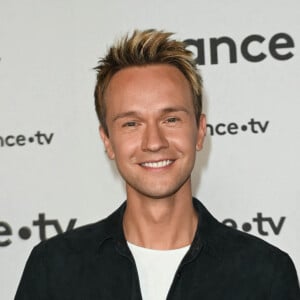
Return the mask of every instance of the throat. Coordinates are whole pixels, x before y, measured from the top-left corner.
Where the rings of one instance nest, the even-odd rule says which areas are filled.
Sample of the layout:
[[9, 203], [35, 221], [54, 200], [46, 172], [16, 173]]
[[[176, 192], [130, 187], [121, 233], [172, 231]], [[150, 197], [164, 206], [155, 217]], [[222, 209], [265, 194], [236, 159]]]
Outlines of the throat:
[[178, 249], [191, 244], [194, 237], [198, 222], [198, 217], [192, 204], [184, 208], [180, 205], [177, 207], [160, 207], [156, 205], [147, 209], [132, 209], [130, 203], [127, 205], [123, 221], [123, 225], [125, 236], [127, 241], [138, 246], [151, 249], [162, 250]]

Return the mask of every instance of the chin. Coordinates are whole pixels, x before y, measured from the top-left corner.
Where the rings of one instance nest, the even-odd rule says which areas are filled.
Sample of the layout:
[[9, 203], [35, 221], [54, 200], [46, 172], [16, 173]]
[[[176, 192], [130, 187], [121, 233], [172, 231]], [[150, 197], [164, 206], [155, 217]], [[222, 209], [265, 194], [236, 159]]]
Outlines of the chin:
[[148, 189], [142, 188], [143, 189], [136, 188], [132, 188], [136, 191], [135, 192], [139, 194], [143, 197], [145, 197], [156, 200], [163, 199], [175, 196], [178, 191], [182, 188], [182, 185], [181, 185], [171, 188], [166, 189], [167, 184], [166, 186], [165, 184], [162, 188], [157, 188], [153, 189], [154, 184], [152, 187]]

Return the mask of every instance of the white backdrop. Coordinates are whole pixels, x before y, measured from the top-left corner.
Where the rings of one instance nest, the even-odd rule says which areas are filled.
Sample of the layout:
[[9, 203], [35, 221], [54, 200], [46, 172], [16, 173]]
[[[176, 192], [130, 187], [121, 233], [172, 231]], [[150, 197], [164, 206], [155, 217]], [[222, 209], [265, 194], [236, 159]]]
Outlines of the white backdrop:
[[[300, 62], [297, 52], [300, 35], [300, 4], [298, 0], [274, 1], [203, 1], [199, 0], [173, 1], [101, 0], [89, 1], [28, 1], [2, 0], [0, 4], [0, 279], [1, 299], [12, 299], [30, 250], [41, 238], [50, 237], [61, 230], [99, 220], [115, 209], [125, 198], [124, 188], [113, 165], [106, 157], [98, 135], [98, 125], [93, 105], [93, 92], [96, 74], [92, 69], [110, 44], [124, 33], [135, 29], [157, 28], [176, 32], [179, 39], [197, 41], [199, 54], [195, 46], [190, 46], [198, 58], [205, 57], [205, 63], [199, 66], [204, 77], [205, 93], [205, 111], [210, 124], [204, 150], [199, 154], [193, 177], [194, 193], [219, 220], [269, 241], [290, 254], [299, 273], [300, 269], [299, 176], [300, 131], [299, 120], [299, 96]], [[230, 62], [228, 44], [218, 46], [218, 63], [212, 63], [210, 54], [214, 49], [213, 38], [230, 37], [232, 50], [236, 49], [236, 62]], [[265, 54], [263, 61], [251, 62], [241, 51], [242, 42], [251, 38], [257, 39], [249, 44], [248, 51], [251, 55]], [[277, 41], [278, 33], [284, 34]]]

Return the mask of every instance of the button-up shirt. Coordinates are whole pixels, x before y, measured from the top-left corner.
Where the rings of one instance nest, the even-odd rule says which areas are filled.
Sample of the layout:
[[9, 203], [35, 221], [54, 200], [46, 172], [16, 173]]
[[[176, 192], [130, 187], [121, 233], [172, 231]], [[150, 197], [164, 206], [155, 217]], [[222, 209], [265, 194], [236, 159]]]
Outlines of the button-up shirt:
[[[191, 247], [179, 265], [168, 293], [167, 300], [296, 300], [300, 300], [300, 294], [299, 285], [295, 268], [289, 256], [277, 248], [258, 238], [228, 227], [217, 221], [198, 200], [193, 199], [193, 203], [198, 215], [198, 226]], [[125, 238], [122, 224], [126, 201], [114, 213], [107, 218], [97, 223], [85, 226], [62, 234], [41, 243], [34, 248], [28, 260], [14, 300], [138, 300], [142, 299], [136, 265]]]

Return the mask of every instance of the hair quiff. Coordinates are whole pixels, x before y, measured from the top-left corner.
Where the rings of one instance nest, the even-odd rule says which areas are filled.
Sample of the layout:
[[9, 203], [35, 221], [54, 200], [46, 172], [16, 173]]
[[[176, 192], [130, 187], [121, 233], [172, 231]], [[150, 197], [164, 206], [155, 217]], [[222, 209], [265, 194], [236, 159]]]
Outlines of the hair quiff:
[[106, 122], [106, 104], [105, 93], [111, 79], [115, 73], [122, 69], [133, 66], [141, 66], [155, 64], [169, 64], [174, 66], [181, 71], [188, 81], [191, 87], [193, 95], [193, 103], [197, 125], [202, 111], [202, 80], [195, 63], [192, 52], [186, 49], [186, 45], [182, 42], [170, 38], [173, 33], [151, 29], [143, 31], [135, 30], [131, 36], [127, 35], [116, 43], [116, 44], [109, 48], [106, 56], [98, 61], [98, 65], [94, 68], [97, 72], [97, 80], [94, 93], [96, 110], [99, 121], [105, 132], [108, 136], [108, 130]]

